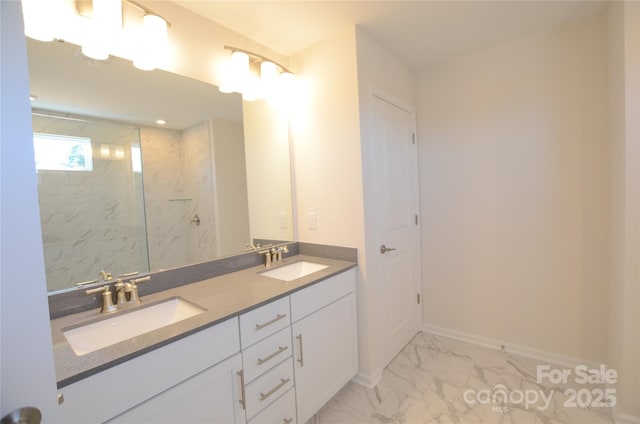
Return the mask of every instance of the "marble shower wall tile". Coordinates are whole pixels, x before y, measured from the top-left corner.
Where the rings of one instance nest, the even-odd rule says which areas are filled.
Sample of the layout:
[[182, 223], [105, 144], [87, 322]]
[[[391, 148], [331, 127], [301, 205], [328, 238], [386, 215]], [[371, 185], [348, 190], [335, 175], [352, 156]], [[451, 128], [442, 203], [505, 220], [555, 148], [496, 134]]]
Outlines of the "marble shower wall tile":
[[205, 121], [183, 131], [181, 142], [184, 150], [184, 176], [186, 188], [192, 195], [193, 200], [190, 204], [190, 214], [191, 218], [198, 214], [200, 226], [190, 222], [189, 231], [188, 254], [188, 263], [203, 262], [216, 256], [216, 221], [214, 205], [214, 195], [213, 172], [211, 145], [211, 139], [208, 122]]
[[[547, 424], [562, 423], [589, 424], [612, 423], [611, 408], [591, 406], [587, 407], [572, 406], [570, 393], [565, 390], [601, 390], [605, 387], [596, 384], [586, 385], [571, 383], [557, 385], [537, 381], [536, 367], [544, 362], [427, 333], [419, 333], [385, 369], [380, 381], [375, 388], [369, 389], [352, 382], [346, 386], [318, 412], [312, 420], [313, 424], [336, 423], [512, 423], [527, 424], [542, 423]], [[482, 391], [492, 394], [502, 389], [508, 396], [519, 393], [531, 394], [530, 403], [507, 397], [505, 402], [497, 395], [497, 402], [479, 402], [475, 396]], [[562, 369], [566, 367], [549, 364], [554, 368]], [[539, 397], [535, 403], [533, 397], [534, 391]]]
[[[213, 203], [213, 183], [209, 126], [207, 120], [182, 131], [151, 128], [141, 128], [141, 137], [145, 202], [149, 249], [149, 259], [151, 270], [171, 269], [180, 266], [206, 261], [216, 256], [215, 210]], [[191, 222], [197, 213], [200, 220], [200, 225]]]
[[187, 240], [186, 233], [188, 228], [191, 197], [184, 192], [183, 159], [183, 150], [180, 142], [181, 136], [181, 131], [143, 127], [140, 131], [144, 190], [145, 209], [150, 269], [155, 270], [172, 268], [185, 263], [187, 251]]

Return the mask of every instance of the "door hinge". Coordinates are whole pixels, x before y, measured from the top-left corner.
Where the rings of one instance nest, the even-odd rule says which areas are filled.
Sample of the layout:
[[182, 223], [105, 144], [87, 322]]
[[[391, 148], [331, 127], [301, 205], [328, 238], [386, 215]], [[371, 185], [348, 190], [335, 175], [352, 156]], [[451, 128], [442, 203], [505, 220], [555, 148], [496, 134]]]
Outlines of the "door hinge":
[[420, 304], [421, 302], [421, 296], [418, 292], [417, 297], [417, 304]]
[[415, 225], [417, 226], [419, 223], [418, 214], [416, 214], [414, 215], [415, 219]]
[[415, 144], [416, 142], [415, 133], [412, 133], [412, 144]]

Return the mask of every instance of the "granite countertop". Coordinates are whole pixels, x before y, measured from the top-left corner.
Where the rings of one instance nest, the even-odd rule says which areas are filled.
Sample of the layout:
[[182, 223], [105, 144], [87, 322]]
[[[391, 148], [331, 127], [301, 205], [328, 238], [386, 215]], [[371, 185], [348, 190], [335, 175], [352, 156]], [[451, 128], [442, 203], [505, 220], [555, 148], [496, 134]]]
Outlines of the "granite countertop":
[[[275, 264], [269, 269], [273, 269], [304, 260], [329, 266], [324, 269], [300, 278], [287, 282], [264, 276], [259, 274], [267, 270], [264, 266], [256, 266], [216, 277], [151, 294], [141, 297], [144, 305], [149, 305], [174, 297], [180, 297], [207, 310], [187, 319], [81, 356], [76, 355], [63, 334], [63, 329], [108, 316], [102, 314], [96, 309], [74, 314], [51, 320], [54, 357], [58, 389], [172, 342], [303, 288], [321, 281], [356, 266], [357, 263], [306, 255], [297, 255], [288, 258], [281, 264]], [[123, 312], [139, 309], [134, 307]], [[153, 284], [152, 280], [142, 284]]]

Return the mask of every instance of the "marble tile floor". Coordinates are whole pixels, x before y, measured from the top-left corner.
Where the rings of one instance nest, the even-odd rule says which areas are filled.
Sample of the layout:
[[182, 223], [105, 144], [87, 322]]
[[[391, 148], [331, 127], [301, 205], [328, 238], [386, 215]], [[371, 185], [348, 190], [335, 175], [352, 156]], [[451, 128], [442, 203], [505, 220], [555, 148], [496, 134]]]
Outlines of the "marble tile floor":
[[[562, 423], [589, 424], [612, 423], [611, 408], [604, 405], [597, 407], [580, 407], [577, 400], [572, 399], [571, 389], [588, 393], [582, 393], [582, 402], [588, 402], [588, 396], [603, 389], [603, 386], [578, 384], [570, 377], [566, 384], [552, 384], [546, 378], [537, 383], [537, 365], [544, 362], [501, 351], [483, 347], [444, 337], [422, 332], [415, 336], [411, 341], [384, 371], [381, 380], [374, 389], [369, 389], [352, 382], [347, 385], [310, 420], [310, 424], [351, 423], [501, 423], [525, 424], [534, 423], [551, 424]], [[563, 366], [551, 365], [551, 369], [568, 369]]]

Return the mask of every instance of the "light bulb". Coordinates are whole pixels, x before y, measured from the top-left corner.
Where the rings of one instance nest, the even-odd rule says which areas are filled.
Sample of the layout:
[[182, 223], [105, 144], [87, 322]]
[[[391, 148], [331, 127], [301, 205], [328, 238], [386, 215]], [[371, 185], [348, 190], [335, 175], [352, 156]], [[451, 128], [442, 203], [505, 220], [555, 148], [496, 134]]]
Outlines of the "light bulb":
[[133, 63], [136, 68], [143, 70], [151, 70], [155, 69], [162, 58], [166, 50], [168, 40], [167, 29], [167, 21], [160, 16], [148, 14], [143, 17], [143, 25], [139, 36], [137, 57]]
[[86, 56], [98, 60], [106, 60], [109, 56], [110, 45], [118, 35], [118, 33], [122, 28], [122, 5], [120, 0], [93, 0], [93, 18], [89, 24], [87, 39], [82, 48], [82, 53]]
[[22, 0], [22, 5], [25, 35], [30, 38], [41, 41], [49, 42], [54, 40], [55, 26], [57, 20], [55, 15], [57, 2], [49, 0]]
[[277, 88], [278, 72], [278, 68], [276, 64], [272, 62], [268, 61], [263, 61], [260, 66], [260, 98], [268, 100], [274, 97]]

